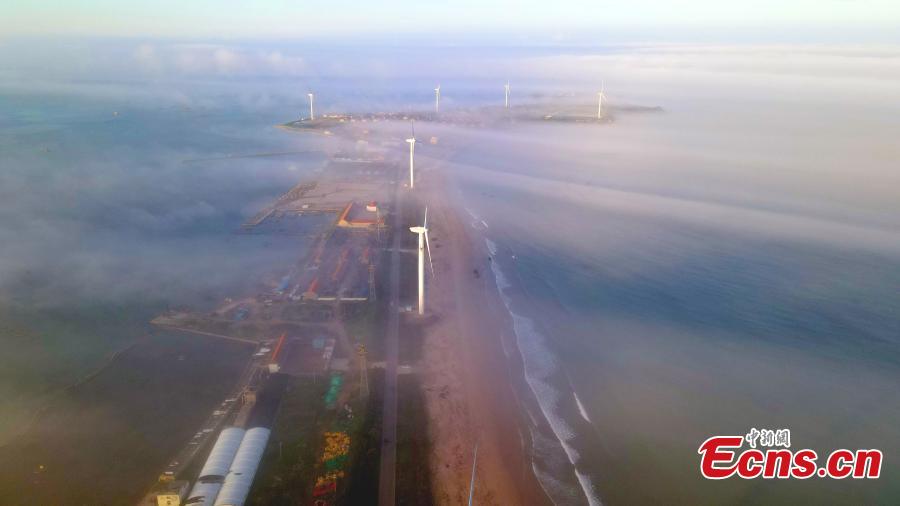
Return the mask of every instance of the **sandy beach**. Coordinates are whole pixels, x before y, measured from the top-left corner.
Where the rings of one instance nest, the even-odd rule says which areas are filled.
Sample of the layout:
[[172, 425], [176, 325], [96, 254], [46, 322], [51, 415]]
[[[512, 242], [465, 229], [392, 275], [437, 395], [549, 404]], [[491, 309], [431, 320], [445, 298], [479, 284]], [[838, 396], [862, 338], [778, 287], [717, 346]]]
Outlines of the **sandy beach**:
[[458, 202], [451, 181], [438, 171], [430, 171], [421, 183], [423, 200], [428, 202], [435, 276], [428, 280], [429, 311], [433, 321], [425, 327], [422, 372], [432, 451], [430, 465], [436, 504], [465, 504], [468, 499], [474, 445], [479, 443], [474, 502], [485, 505], [550, 504], [533, 473], [522, 425], [523, 419], [511, 382], [512, 375], [521, 373], [521, 364], [508, 359], [503, 351], [502, 337], [511, 332], [511, 320], [503, 307], [492, 278], [487, 253], [476, 231], [467, 225], [463, 208], [450, 202]]

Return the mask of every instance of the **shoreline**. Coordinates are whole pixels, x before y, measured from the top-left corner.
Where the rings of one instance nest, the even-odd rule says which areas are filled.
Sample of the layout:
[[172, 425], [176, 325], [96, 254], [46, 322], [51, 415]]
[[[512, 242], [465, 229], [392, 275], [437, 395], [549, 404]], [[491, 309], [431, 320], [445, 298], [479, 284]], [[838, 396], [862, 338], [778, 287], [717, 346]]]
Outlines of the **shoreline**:
[[[511, 252], [498, 247], [489, 235], [490, 225], [466, 206], [457, 181], [445, 185], [455, 193], [447, 199], [455, 209], [455, 216], [468, 241], [472, 265], [479, 269], [486, 296], [483, 304], [500, 322], [497, 334], [506, 360], [503, 368], [506, 372], [505, 380], [515, 398], [519, 431], [529, 431], [520, 435], [522, 451], [544, 502], [548, 504], [582, 504], [594, 506], [603, 504], [596, 479], [584, 470], [585, 458], [577, 442], [584, 427], [593, 425], [570, 382], [554, 363], [556, 356], [551, 344], [528, 312], [517, 311], [516, 271], [503, 261]], [[571, 397], [551, 400], [561, 395]], [[574, 421], [569, 415], [580, 417]]]
[[483, 237], [470, 229], [458, 203], [449, 193], [458, 189], [439, 169], [429, 172], [422, 185], [433, 219], [434, 265], [436, 276], [429, 279], [429, 300], [437, 321], [425, 328], [423, 389], [429, 421], [429, 434], [433, 440], [431, 462], [435, 504], [458, 504], [467, 502], [474, 445], [478, 442], [478, 457], [474, 498], [478, 504], [553, 504], [535, 473], [528, 416], [516, 388], [517, 378], [524, 377], [524, 363], [521, 357], [508, 348], [507, 342], [514, 334], [512, 315], [506, 311], [491, 272]]
[[[591, 506], [603, 505], [591, 476], [578, 467], [582, 457], [572, 440], [577, 438], [578, 434], [557, 404], [565, 404], [558, 397], [569, 392], [560, 391], [552, 378], [560, 373], [555, 362], [556, 356], [532, 318], [515, 311], [512, 298], [507, 292], [513, 285], [499, 265], [499, 261], [492, 261], [491, 267], [501, 300], [512, 321], [512, 332], [515, 340], [514, 344], [522, 371], [521, 380], [534, 405], [523, 405], [537, 411], [541, 421], [534, 421], [531, 427], [533, 441], [550, 436], [559, 445], [553, 449], [559, 451], [571, 467], [570, 471], [576, 482], [568, 483], [559, 476], [540, 470], [538, 459], [533, 459], [533, 465], [536, 475], [544, 490], [552, 497], [549, 488], [559, 488], [559, 494], [569, 495], [580, 492], [579, 499]], [[569, 383], [570, 391], [579, 415], [588, 425], [592, 424], [573, 386]], [[499, 250], [490, 239], [485, 238], [486, 246], [493, 258]], [[547, 396], [558, 400], [548, 402], [544, 400]], [[544, 457], [551, 458], [549, 451]], [[534, 418], [534, 413], [528, 412]], [[532, 348], [527, 352], [526, 347]]]

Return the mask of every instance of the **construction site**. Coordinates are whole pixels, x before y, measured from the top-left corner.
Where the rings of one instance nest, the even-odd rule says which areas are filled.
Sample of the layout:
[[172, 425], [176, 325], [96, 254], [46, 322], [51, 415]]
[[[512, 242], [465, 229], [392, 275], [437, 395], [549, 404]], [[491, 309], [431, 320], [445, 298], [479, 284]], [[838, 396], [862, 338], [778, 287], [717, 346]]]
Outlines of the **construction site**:
[[154, 324], [179, 330], [192, 331], [254, 341], [261, 335], [277, 334], [280, 329], [327, 322], [333, 314], [333, 306], [320, 303], [367, 302], [374, 294], [375, 272], [385, 235], [385, 216], [390, 213], [388, 202], [392, 192], [389, 165], [379, 157], [350, 159], [337, 157], [328, 162], [319, 180], [300, 182], [258, 214], [241, 225], [240, 233], [259, 234], [299, 234], [313, 239], [308, 255], [289, 268], [263, 291], [253, 296], [235, 300], [227, 299], [215, 310], [204, 314], [187, 311], [171, 311], [154, 319]]

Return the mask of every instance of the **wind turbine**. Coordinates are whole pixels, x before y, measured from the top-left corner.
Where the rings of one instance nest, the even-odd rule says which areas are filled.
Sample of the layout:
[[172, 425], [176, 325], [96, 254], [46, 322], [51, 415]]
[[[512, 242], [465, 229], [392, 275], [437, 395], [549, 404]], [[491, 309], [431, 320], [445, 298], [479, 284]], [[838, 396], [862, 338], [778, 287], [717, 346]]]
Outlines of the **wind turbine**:
[[435, 113], [439, 113], [440, 93], [440, 84], [438, 84], [434, 91], [435, 91]]
[[313, 106], [314, 98], [314, 94], [312, 93], [308, 93], [309, 102], [310, 114], [310, 121], [315, 120], [314, 111], [314, 104]]
[[412, 123], [412, 137], [405, 140], [410, 144], [409, 160], [410, 174], [410, 189], [414, 189], [414, 148], [416, 140], [415, 136], [414, 127], [414, 123]]
[[507, 82], [504, 87], [505, 93], [505, 108], [509, 109], [509, 103], [510, 85], [508, 81]]
[[424, 315], [424, 263], [425, 249], [427, 249], [432, 276], [434, 276], [434, 272], [430, 248], [430, 244], [428, 240], [427, 215], [427, 206], [425, 212], [425, 217], [422, 226], [409, 227], [411, 232], [418, 234], [418, 315]]
[[598, 107], [597, 118], [599, 121], [602, 117], [602, 114], [604, 94], [604, 85], [602, 81], [601, 86], [601, 91], [598, 92]]

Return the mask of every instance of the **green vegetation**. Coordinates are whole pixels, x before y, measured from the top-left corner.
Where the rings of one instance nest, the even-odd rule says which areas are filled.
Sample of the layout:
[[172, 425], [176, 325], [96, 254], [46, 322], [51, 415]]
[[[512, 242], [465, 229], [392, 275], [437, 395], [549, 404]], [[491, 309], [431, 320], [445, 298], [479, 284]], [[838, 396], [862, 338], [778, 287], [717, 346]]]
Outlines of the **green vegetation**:
[[[349, 380], [343, 395], [352, 394], [345, 410], [340, 404], [334, 409], [326, 409], [325, 396], [333, 383], [321, 378], [292, 378], [282, 400], [274, 425], [272, 435], [248, 501], [248, 505], [270, 506], [293, 505], [312, 501], [316, 479], [330, 472], [340, 471], [344, 474], [338, 481], [337, 491], [327, 494], [328, 504], [374, 504], [377, 498], [380, 434], [381, 387], [383, 374], [372, 373], [373, 390], [368, 398], [360, 398]], [[340, 432], [348, 435], [350, 440], [349, 452], [345, 455], [325, 461], [325, 432]]]
[[351, 506], [377, 504], [380, 459], [381, 421], [382, 417], [384, 374], [382, 370], [374, 370], [370, 372], [370, 396], [366, 399], [358, 399], [352, 404], [355, 415], [349, 429], [352, 439], [347, 466], [348, 472], [343, 486], [339, 486], [334, 504]]
[[321, 379], [307, 378], [291, 378], [281, 401], [272, 431], [272, 435], [248, 501], [248, 505], [292, 505], [298, 503], [300, 498], [310, 497], [314, 480], [320, 434], [325, 428], [330, 415], [324, 412], [322, 399], [329, 384]]

